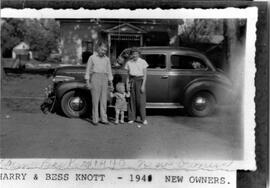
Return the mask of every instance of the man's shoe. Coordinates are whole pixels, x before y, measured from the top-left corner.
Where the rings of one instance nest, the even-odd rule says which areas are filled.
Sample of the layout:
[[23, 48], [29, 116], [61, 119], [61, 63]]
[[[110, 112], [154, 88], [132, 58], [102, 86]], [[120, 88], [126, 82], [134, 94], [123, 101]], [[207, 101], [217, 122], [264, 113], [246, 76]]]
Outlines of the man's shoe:
[[101, 121], [102, 124], [108, 125], [110, 123], [107, 121]]
[[127, 122], [129, 123], [127, 124], [133, 124], [135, 122], [132, 120]]
[[98, 126], [98, 122], [92, 122], [92, 124], [96, 126], [97, 124]]

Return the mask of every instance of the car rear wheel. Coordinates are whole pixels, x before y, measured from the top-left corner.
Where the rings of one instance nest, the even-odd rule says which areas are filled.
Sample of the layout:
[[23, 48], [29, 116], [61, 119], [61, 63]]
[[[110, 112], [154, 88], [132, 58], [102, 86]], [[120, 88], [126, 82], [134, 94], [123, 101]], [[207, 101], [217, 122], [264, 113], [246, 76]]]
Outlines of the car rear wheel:
[[68, 117], [73, 118], [77, 118], [81, 117], [86, 116], [89, 111], [91, 105], [90, 102], [90, 96], [87, 96], [84, 92], [80, 91], [73, 90], [64, 94], [64, 95], [61, 100], [61, 108], [64, 114]]
[[191, 98], [187, 106], [189, 114], [193, 116], [203, 117], [208, 115], [212, 113], [214, 111], [216, 103], [214, 96], [209, 92], [205, 91], [202, 91], [195, 93]]

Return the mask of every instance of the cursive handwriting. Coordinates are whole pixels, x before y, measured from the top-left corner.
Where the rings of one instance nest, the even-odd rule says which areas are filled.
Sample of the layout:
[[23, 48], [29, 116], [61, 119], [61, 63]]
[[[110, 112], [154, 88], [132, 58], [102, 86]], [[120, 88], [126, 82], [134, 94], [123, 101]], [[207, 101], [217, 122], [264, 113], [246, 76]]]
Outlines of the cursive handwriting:
[[140, 159], [136, 160], [116, 159], [1, 159], [0, 165], [0, 169], [8, 170], [29, 169], [42, 169], [71, 170], [76, 169], [80, 170], [99, 169], [191, 169], [189, 170], [207, 169], [211, 170], [226, 169], [230, 167], [233, 163], [233, 161], [215, 162], [204, 162], [177, 160], [144, 160]]

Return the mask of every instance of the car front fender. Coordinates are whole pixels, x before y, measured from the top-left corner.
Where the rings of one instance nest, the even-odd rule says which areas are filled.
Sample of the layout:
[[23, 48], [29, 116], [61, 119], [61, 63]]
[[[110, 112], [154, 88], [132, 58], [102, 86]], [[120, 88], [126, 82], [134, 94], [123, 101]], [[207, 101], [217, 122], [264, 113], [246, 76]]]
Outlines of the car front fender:
[[58, 83], [55, 90], [55, 94], [57, 99], [61, 99], [63, 95], [67, 92], [71, 90], [80, 90], [84, 92], [89, 93], [89, 97], [91, 94], [91, 93], [89, 89], [87, 88], [86, 83], [82, 82], [74, 81], [67, 81], [69, 82], [64, 82]]

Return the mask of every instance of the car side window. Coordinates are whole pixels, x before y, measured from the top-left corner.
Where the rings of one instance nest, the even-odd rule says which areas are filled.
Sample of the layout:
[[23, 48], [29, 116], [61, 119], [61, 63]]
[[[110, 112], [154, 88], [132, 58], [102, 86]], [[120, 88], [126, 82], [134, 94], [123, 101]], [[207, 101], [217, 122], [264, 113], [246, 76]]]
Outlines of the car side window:
[[165, 69], [166, 67], [166, 56], [163, 54], [142, 54], [142, 56], [141, 57], [147, 62], [149, 66], [148, 65], [148, 69]]
[[182, 55], [172, 55], [171, 58], [171, 68], [174, 69], [185, 69], [202, 70], [207, 70], [208, 68], [203, 60], [200, 59], [192, 56]]

